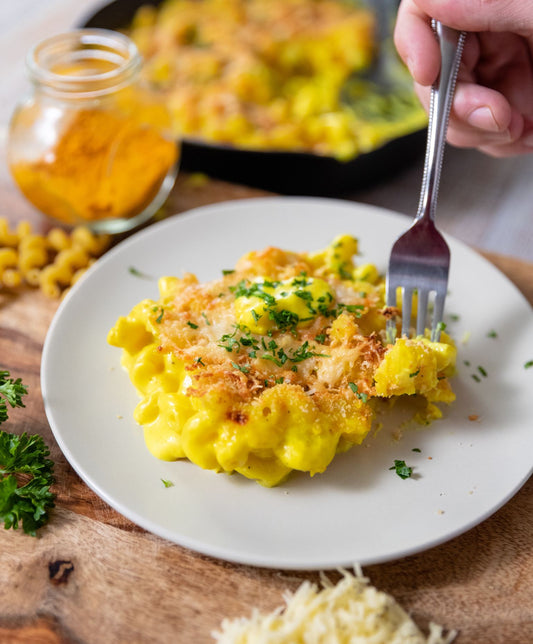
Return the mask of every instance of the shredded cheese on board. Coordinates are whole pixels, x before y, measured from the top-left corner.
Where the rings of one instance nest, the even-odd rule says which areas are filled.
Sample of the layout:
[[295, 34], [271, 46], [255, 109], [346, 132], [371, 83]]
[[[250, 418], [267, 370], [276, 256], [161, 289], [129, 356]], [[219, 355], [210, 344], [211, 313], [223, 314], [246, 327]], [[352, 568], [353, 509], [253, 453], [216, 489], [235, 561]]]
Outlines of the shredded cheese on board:
[[262, 614], [255, 608], [250, 618], [224, 619], [220, 631], [211, 633], [218, 644], [450, 644], [456, 636], [455, 630], [445, 635], [441, 626], [431, 623], [429, 635], [425, 636], [411, 618], [393, 597], [375, 588], [357, 570], [355, 576], [342, 569], [342, 579], [335, 585], [322, 573], [322, 588], [306, 580], [294, 593], [284, 593], [285, 605], [268, 614]]

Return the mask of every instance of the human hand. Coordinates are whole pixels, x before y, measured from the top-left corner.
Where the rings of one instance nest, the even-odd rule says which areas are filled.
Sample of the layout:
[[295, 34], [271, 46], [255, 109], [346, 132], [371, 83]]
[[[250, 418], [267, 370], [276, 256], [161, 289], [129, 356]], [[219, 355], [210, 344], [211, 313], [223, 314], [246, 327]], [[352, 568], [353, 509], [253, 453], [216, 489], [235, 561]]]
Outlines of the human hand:
[[533, 152], [533, 0], [402, 0], [395, 29], [395, 44], [415, 81], [415, 88], [422, 103], [428, 110], [430, 87], [438, 77], [440, 62], [439, 48], [431, 26], [432, 17], [453, 28], [467, 32], [448, 129], [448, 141], [455, 146], [477, 148], [492, 156], [503, 157]]

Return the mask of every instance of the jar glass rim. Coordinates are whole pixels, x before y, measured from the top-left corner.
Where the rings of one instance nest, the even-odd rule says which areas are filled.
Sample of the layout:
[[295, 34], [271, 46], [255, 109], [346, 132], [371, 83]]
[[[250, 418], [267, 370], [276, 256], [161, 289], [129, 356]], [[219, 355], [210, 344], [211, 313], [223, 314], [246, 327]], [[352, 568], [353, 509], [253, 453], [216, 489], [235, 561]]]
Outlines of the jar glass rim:
[[[39, 42], [29, 52], [25, 61], [31, 80], [50, 91], [59, 94], [79, 93], [97, 95], [116, 90], [130, 82], [140, 69], [142, 61], [136, 46], [130, 38], [119, 32], [103, 29], [77, 29], [50, 37]], [[60, 73], [54, 70], [54, 66], [67, 63], [69, 58], [81, 60], [86, 59], [105, 61], [109, 63], [112, 68], [101, 71], [92, 70], [88, 74]]]

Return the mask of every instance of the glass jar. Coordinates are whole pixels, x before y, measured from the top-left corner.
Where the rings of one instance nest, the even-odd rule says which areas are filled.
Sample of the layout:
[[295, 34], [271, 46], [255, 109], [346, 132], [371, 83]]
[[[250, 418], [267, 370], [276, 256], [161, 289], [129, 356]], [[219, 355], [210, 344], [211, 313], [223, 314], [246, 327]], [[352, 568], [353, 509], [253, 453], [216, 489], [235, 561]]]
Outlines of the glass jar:
[[83, 224], [98, 232], [118, 233], [131, 229], [148, 220], [164, 202], [174, 183], [177, 172], [180, 148], [172, 132], [171, 116], [166, 106], [138, 82], [142, 59], [132, 41], [118, 32], [96, 29], [82, 29], [55, 36], [36, 45], [27, 56], [27, 67], [33, 86], [33, 93], [15, 108], [10, 125], [7, 149], [9, 167], [16, 182], [29, 201], [49, 217], [69, 226]]

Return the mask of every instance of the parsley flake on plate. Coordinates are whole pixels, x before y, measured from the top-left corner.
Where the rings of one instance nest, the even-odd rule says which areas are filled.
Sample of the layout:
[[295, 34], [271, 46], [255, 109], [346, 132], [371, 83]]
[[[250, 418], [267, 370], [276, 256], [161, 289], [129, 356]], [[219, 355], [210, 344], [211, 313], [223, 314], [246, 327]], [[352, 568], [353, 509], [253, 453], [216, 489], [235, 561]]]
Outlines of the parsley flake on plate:
[[406, 479], [411, 477], [413, 472], [413, 468], [406, 465], [405, 460], [400, 460], [394, 459], [394, 465], [389, 468], [389, 470], [395, 470], [397, 475], [402, 479]]
[[154, 278], [133, 266], [129, 266], [128, 268], [128, 272], [132, 275], [134, 276], [142, 279], [153, 280]]

